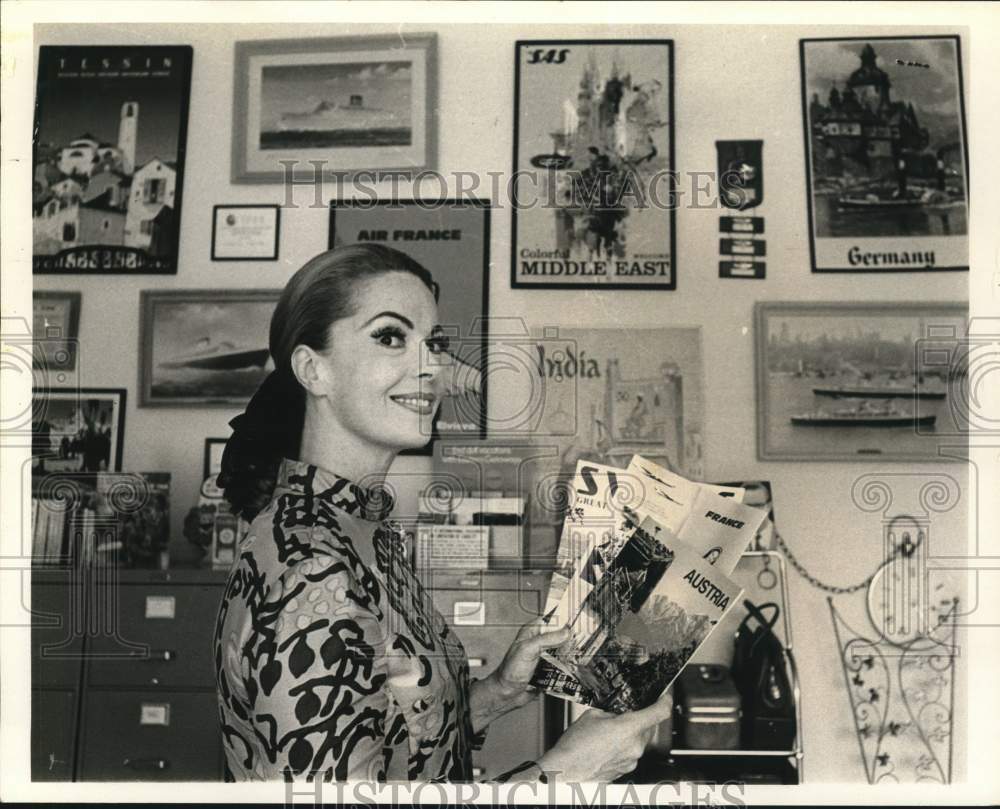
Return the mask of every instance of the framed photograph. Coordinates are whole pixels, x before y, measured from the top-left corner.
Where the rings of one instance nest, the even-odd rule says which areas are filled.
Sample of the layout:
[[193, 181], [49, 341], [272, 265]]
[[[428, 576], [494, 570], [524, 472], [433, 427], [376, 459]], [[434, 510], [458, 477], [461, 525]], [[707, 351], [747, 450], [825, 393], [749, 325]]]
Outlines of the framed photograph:
[[281, 290], [205, 290], [141, 291], [140, 351], [141, 360], [139, 374], [140, 406], [203, 405], [244, 406], [273, 367], [268, 348], [268, 336], [270, 320]]
[[755, 308], [758, 455], [761, 460], [870, 460], [881, 461], [944, 460], [938, 446], [953, 443], [966, 421], [968, 370], [958, 349], [968, 327], [967, 305], [960, 303], [781, 303], [758, 303]]
[[60, 371], [76, 371], [81, 293], [71, 292], [34, 290], [33, 295], [33, 364], [36, 369]]
[[369, 36], [236, 42], [235, 55], [233, 133], [231, 173], [233, 183], [285, 182], [292, 177], [311, 181], [314, 176], [333, 173], [346, 178], [358, 172], [416, 172], [434, 167], [436, 156], [435, 126], [436, 104], [436, 33], [408, 33], [402, 36]]
[[675, 290], [676, 286], [676, 247], [673, 167], [674, 163], [673, 41], [669, 40], [549, 40], [516, 42], [515, 61], [514, 167], [516, 200], [512, 208], [512, 250], [511, 285], [516, 288], [602, 288]]
[[34, 388], [32, 403], [32, 452], [33, 473], [120, 471], [122, 462], [126, 395], [126, 389], [82, 388], [64, 389]]
[[331, 202], [329, 247], [365, 242], [383, 244], [408, 254], [430, 271], [440, 290], [438, 303], [440, 322], [448, 339], [448, 395], [441, 404], [428, 444], [424, 448], [403, 453], [430, 454], [437, 438], [484, 437], [486, 425], [486, 382], [485, 365], [488, 347], [488, 320], [490, 209], [488, 202], [477, 200], [436, 200], [432, 203], [409, 200], [380, 200], [373, 202]]
[[902, 36], [800, 40], [802, 99], [806, 147], [807, 194], [812, 268], [814, 272], [854, 272], [863, 273], [968, 270], [968, 160], [959, 36]]
[[203, 480], [220, 472], [223, 452], [228, 441], [228, 438], [205, 438], [204, 457]]
[[277, 260], [279, 251], [280, 207], [276, 205], [218, 205], [213, 207], [212, 242], [211, 260], [216, 261], [230, 261], [253, 260], [271, 261]]
[[33, 165], [33, 269], [35, 273], [96, 274], [176, 274], [192, 55], [191, 46], [41, 46], [39, 50]]

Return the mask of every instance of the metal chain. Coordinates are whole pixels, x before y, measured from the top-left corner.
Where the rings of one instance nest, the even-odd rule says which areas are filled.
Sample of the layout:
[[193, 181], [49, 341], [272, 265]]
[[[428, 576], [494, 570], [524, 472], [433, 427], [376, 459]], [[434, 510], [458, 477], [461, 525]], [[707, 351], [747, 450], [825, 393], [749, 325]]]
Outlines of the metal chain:
[[[798, 573], [816, 588], [835, 594], [850, 594], [869, 587], [878, 570], [861, 582], [850, 586], [839, 586], [827, 584], [812, 575], [794, 555], [779, 533], [775, 530], [774, 535], [777, 542], [788, 560]], [[894, 558], [898, 552], [894, 551], [887, 562]]]

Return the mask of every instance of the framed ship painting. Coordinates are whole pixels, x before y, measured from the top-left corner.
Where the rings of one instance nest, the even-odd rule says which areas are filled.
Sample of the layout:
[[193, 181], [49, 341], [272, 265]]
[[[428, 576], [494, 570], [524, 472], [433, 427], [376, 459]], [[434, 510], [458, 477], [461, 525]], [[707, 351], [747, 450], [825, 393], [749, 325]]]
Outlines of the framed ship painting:
[[207, 290], [141, 291], [139, 406], [245, 406], [274, 365], [269, 354], [268, 328], [281, 290]]
[[236, 42], [231, 180], [235, 183], [288, 182], [315, 182], [328, 177], [348, 178], [360, 172], [411, 174], [434, 167], [436, 156], [436, 33], [407, 33], [403, 35], [244, 41]]
[[762, 460], [938, 461], [949, 460], [941, 450], [954, 442], [968, 420], [968, 357], [959, 350], [967, 333], [968, 311], [964, 303], [780, 303], [758, 303], [755, 308], [758, 457]]
[[557, 40], [516, 42], [515, 63], [515, 111], [511, 281], [514, 288], [674, 289], [676, 285], [676, 254], [674, 189], [673, 48], [672, 40]]
[[443, 386], [446, 394], [440, 405], [425, 447], [402, 454], [430, 454], [437, 438], [485, 438], [487, 374], [490, 210], [488, 202], [473, 199], [424, 201], [414, 200], [341, 201], [330, 204], [329, 248], [362, 243], [386, 245], [409, 255], [429, 270], [439, 288], [438, 301], [439, 322], [448, 349], [427, 359], [445, 366], [437, 372], [447, 380]]
[[967, 270], [969, 265], [968, 228], [968, 160], [963, 97], [960, 39], [955, 36], [801, 39], [800, 48], [811, 258], [813, 272], [855, 272], [862, 273]]
[[96, 274], [176, 274], [192, 56], [191, 46], [40, 46], [35, 114], [33, 173], [33, 269], [35, 273]]

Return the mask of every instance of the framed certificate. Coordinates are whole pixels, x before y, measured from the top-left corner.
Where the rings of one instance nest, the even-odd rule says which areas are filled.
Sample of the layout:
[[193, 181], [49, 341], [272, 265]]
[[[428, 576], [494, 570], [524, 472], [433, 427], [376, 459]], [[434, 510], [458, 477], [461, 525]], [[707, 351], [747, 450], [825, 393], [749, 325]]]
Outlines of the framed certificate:
[[213, 210], [212, 247], [211, 257], [213, 261], [258, 260], [274, 261], [278, 258], [280, 219], [280, 208], [276, 205], [216, 205]]

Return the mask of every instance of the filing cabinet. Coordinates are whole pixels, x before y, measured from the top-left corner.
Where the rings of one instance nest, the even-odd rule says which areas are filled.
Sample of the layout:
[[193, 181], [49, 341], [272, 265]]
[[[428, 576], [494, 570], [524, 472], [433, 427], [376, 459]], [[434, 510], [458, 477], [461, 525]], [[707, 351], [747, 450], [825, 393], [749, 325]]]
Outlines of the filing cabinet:
[[145, 571], [111, 570], [100, 573], [90, 570], [56, 575], [45, 571], [32, 576], [32, 779], [37, 780], [66, 780], [221, 781], [223, 776], [223, 759], [215, 687], [212, 638], [226, 574], [208, 570]]
[[[541, 615], [550, 574], [525, 570], [457, 572], [456, 571], [421, 571], [422, 579], [429, 590], [436, 607], [461, 640], [468, 656], [472, 678], [485, 677], [499, 665], [521, 627]], [[560, 701], [541, 695], [538, 699], [491, 722], [482, 749], [473, 754], [474, 777], [479, 778], [509, 770], [524, 761], [537, 759], [554, 742], [553, 729], [561, 718]]]

